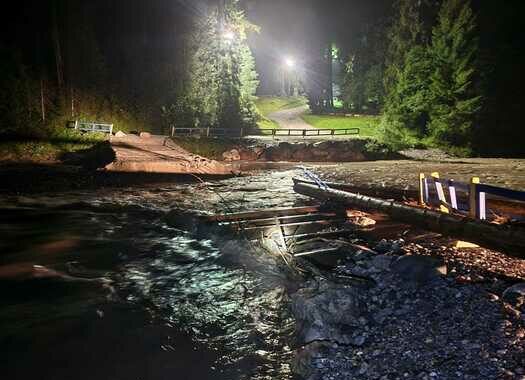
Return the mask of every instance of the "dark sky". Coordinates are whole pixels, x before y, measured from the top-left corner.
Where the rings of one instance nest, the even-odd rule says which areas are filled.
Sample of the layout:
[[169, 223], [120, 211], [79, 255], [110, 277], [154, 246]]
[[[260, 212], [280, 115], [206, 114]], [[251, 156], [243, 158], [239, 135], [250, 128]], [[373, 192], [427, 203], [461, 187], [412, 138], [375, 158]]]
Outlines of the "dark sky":
[[359, 30], [363, 28], [365, 24], [377, 22], [388, 14], [391, 8], [391, 1], [387, 0], [368, 1], [364, 0], [247, 0], [245, 5], [249, 19], [262, 28], [260, 34], [252, 37], [250, 41], [255, 55], [258, 69], [261, 79], [261, 93], [271, 92], [273, 82], [278, 74], [276, 69], [287, 56], [293, 57], [300, 64], [309, 58], [318, 48], [319, 41], [328, 39], [334, 42], [342, 42], [346, 45], [351, 44]]
[[[17, 50], [25, 56], [25, 61], [34, 62], [36, 56], [49, 55], [43, 60], [52, 61], [48, 42], [50, 38], [49, 22], [53, 1], [61, 7], [83, 9], [75, 18], [81, 23], [83, 18], [90, 21], [104, 52], [111, 74], [129, 76], [145, 71], [148, 65], [152, 66], [171, 60], [177, 48], [177, 36], [184, 31], [185, 20], [191, 17], [203, 17], [206, 3], [212, 3], [219, 0], [28, 0], [19, 0], [10, 12], [2, 12], [0, 43], [10, 49]], [[372, 22], [390, 9], [390, 1], [383, 0], [242, 0], [241, 4], [246, 10], [250, 20], [261, 27], [261, 33], [250, 39], [261, 78], [263, 93], [275, 75], [275, 65], [280, 64], [285, 56], [292, 56], [298, 61], [306, 59], [322, 34], [330, 34], [330, 38], [349, 39], [365, 23]], [[64, 39], [68, 30], [61, 30]]]
[[[204, 17], [205, 3], [213, 3], [219, 0], [20, 0], [16, 2], [10, 2], [11, 8], [4, 7], [0, 17], [0, 45], [20, 54], [29, 66], [38, 66], [39, 60], [51, 65], [53, 61], [52, 50], [50, 43], [50, 19], [52, 4], [82, 10], [72, 21], [80, 23], [87, 19], [96, 34], [112, 76], [120, 76], [130, 84], [130, 91], [141, 92], [141, 85], [134, 82], [148, 81], [147, 73], [158, 71], [165, 64], [171, 62], [176, 64], [176, 57], [180, 49], [180, 37], [187, 29], [186, 25], [190, 17]], [[388, 14], [391, 8], [391, 0], [241, 0], [250, 20], [261, 27], [261, 33], [250, 39], [261, 78], [261, 90], [265, 93], [276, 74], [275, 69], [286, 56], [293, 56], [299, 62], [310, 57], [322, 38], [341, 42], [349, 47], [364, 25], [377, 23]], [[525, 2], [518, 0], [507, 0], [501, 3], [490, 0], [473, 0], [474, 7], [479, 16], [482, 46], [486, 46], [498, 54], [495, 49], [516, 46], [515, 54], [523, 54], [523, 29], [520, 24]], [[67, 28], [62, 28], [62, 38], [67, 38]]]

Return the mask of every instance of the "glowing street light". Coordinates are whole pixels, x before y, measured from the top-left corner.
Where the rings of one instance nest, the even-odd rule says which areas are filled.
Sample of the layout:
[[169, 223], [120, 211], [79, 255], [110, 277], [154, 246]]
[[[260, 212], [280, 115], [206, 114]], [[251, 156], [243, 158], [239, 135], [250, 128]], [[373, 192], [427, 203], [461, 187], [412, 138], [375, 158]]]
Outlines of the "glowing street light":
[[232, 42], [235, 38], [235, 33], [233, 31], [229, 30], [225, 31], [223, 34], [224, 41], [225, 39], [228, 42]]
[[285, 59], [284, 63], [286, 67], [290, 69], [294, 68], [296, 64], [294, 59], [289, 57]]

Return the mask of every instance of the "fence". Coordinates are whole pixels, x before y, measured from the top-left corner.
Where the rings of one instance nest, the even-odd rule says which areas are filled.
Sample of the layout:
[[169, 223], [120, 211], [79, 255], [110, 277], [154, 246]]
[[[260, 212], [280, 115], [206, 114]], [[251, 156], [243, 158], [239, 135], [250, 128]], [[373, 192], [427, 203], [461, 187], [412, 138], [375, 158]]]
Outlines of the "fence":
[[264, 128], [262, 129], [248, 128], [179, 128], [171, 127], [171, 136], [189, 136], [224, 137], [241, 138], [247, 136], [272, 136], [272, 138], [278, 137], [298, 137], [325, 136], [348, 135], [357, 135], [361, 132], [359, 128], [340, 129], [270, 129]]
[[90, 132], [107, 133], [112, 134], [113, 128], [113, 124], [108, 123], [90, 122], [84, 122], [75, 120], [74, 122], [69, 122], [67, 127], [84, 132]]
[[[426, 177], [424, 173], [420, 173], [419, 180], [419, 198], [420, 204], [425, 205], [437, 204], [442, 212], [449, 213], [453, 210], [457, 212], [466, 214], [473, 218], [483, 220], [487, 220], [487, 195], [491, 195], [499, 198], [503, 198], [514, 201], [525, 202], [525, 192], [503, 188], [481, 183], [479, 177], [472, 177], [470, 183], [457, 182], [452, 179], [441, 179], [438, 172], [433, 172], [430, 177]], [[431, 191], [433, 187], [438, 202], [434, 201]], [[446, 189], [449, 196], [450, 202], [447, 202], [445, 191]]]

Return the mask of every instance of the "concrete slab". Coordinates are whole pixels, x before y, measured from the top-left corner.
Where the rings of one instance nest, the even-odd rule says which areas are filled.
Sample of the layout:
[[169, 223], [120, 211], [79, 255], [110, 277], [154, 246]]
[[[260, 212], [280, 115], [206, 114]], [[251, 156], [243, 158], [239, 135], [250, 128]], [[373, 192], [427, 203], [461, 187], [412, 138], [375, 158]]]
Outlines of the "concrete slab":
[[124, 137], [111, 137], [111, 145], [116, 157], [114, 161], [104, 168], [109, 171], [124, 172], [172, 173], [175, 174], [191, 174], [224, 175], [235, 174], [235, 170], [232, 165], [223, 163], [190, 153], [172, 142], [167, 136], [151, 135], [146, 138], [135, 135], [127, 135]]

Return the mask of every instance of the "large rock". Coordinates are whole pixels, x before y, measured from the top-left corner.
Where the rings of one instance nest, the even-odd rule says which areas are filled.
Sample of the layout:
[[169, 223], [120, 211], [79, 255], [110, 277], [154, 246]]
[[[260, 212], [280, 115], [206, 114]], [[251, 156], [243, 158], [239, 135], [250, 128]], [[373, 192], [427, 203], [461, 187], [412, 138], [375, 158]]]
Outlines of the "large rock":
[[151, 134], [148, 132], [140, 132], [139, 137], [142, 139], [147, 139], [151, 138]]
[[227, 161], [239, 161], [241, 158], [241, 156], [238, 149], [232, 149], [232, 150], [225, 152], [222, 155], [224, 160]]
[[323, 351], [327, 351], [329, 347], [326, 342], [320, 342], [316, 341], [308, 344], [296, 350], [295, 355], [292, 361], [291, 366], [292, 372], [300, 376], [305, 379], [309, 379], [315, 372], [315, 368], [312, 362], [315, 359], [321, 358], [323, 355]]
[[518, 283], [506, 289], [503, 294], [503, 300], [508, 303], [509, 303], [518, 310], [522, 313], [525, 313], [525, 283]]
[[427, 256], [409, 255], [402, 256], [392, 263], [391, 270], [405, 280], [422, 284], [428, 283], [438, 279], [447, 274], [447, 269], [443, 260], [439, 258]]
[[126, 134], [123, 132], [119, 130], [120, 131], [116, 132], [114, 136], [119, 138], [126, 137]]
[[304, 288], [295, 293], [292, 297], [292, 310], [297, 322], [297, 339], [302, 344], [307, 344], [316, 341], [330, 341], [342, 344], [351, 344], [353, 341], [353, 334], [359, 326], [359, 319], [365, 315], [365, 306], [359, 298], [357, 289], [342, 285], [326, 284], [321, 284], [318, 289]]

